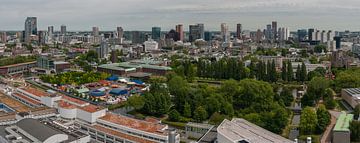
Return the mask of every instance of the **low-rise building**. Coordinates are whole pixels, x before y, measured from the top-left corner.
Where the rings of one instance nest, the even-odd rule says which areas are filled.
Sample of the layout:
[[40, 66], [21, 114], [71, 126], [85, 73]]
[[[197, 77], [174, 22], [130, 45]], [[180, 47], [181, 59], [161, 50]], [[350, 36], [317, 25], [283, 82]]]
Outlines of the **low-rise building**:
[[10, 75], [19, 74], [27, 72], [29, 72], [31, 68], [36, 67], [36, 62], [34, 61], [35, 62], [30, 62], [17, 64], [4, 66], [0, 67], [0, 75]]
[[348, 88], [346, 89], [342, 89], [341, 93], [341, 97], [353, 108], [354, 108], [358, 105], [360, 104], [360, 88]]
[[98, 71], [116, 75], [125, 76], [126, 76], [131, 73], [141, 72], [146, 73], [150, 73], [156, 75], [165, 75], [169, 72], [172, 71], [171, 67], [166, 66], [163, 64], [162, 63], [164, 62], [141, 60], [135, 60], [137, 61], [133, 61], [120, 63], [107, 64], [101, 65], [97, 68]]
[[201, 137], [214, 127], [213, 125], [208, 124], [194, 123], [190, 122], [186, 124], [185, 128], [186, 136], [193, 138], [195, 138], [199, 139]]
[[350, 131], [349, 129], [350, 123], [353, 119], [353, 114], [348, 114], [344, 112], [338, 117], [335, 127], [333, 129], [333, 140], [332, 138], [333, 143], [350, 143]]

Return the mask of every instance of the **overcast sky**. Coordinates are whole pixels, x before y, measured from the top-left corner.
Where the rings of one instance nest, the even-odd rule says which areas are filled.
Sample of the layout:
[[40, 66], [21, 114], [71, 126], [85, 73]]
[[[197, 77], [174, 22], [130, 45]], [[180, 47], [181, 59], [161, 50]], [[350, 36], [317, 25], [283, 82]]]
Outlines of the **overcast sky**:
[[68, 30], [91, 30], [91, 27], [97, 26], [102, 30], [115, 30], [117, 26], [121, 26], [126, 30], [151, 30], [151, 26], [160, 26], [164, 30], [168, 30], [175, 27], [176, 24], [181, 23], [185, 25], [185, 30], [187, 30], [189, 24], [200, 23], [205, 23], [205, 30], [220, 30], [220, 23], [228, 23], [230, 30], [234, 31], [237, 23], [242, 23], [244, 29], [254, 30], [266, 28], [264, 26], [274, 20], [278, 21], [278, 26], [284, 27], [288, 27], [292, 30], [303, 28], [310, 28], [342, 30], [360, 30], [360, 0], [0, 0], [0, 30], [20, 30], [24, 29], [24, 22], [27, 16], [33, 16], [38, 17], [38, 25], [39, 29], [46, 29], [47, 26], [53, 25], [57, 31], [63, 23], [68, 26]]

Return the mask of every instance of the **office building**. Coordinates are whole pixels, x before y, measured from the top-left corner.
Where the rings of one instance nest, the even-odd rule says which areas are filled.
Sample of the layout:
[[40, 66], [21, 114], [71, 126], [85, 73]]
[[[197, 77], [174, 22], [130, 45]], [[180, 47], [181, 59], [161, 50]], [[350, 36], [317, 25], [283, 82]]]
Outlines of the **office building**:
[[177, 26], [176, 24], [176, 31], [179, 35], [179, 41], [184, 41], [184, 32], [183, 25], [182, 24], [178, 24]]
[[54, 61], [55, 60], [53, 60], [48, 57], [44, 56], [39, 56], [41, 57], [37, 58], [37, 62], [36, 63], [38, 68], [47, 69], [53, 69], [55, 68]]
[[99, 31], [99, 27], [93, 27], [92, 30], [92, 35], [95, 37], [99, 37], [100, 35]]
[[313, 41], [314, 40], [313, 35], [313, 33], [316, 31], [313, 29], [308, 29], [308, 39], [309, 41]]
[[160, 40], [161, 34], [161, 28], [159, 27], [152, 27], [152, 31], [151, 36], [153, 40], [158, 41]]
[[38, 43], [41, 45], [45, 45], [47, 37], [47, 32], [45, 31], [38, 31]]
[[222, 23], [221, 26], [221, 35], [224, 42], [228, 42], [230, 38], [230, 35], [229, 28], [226, 23]]
[[30, 43], [31, 42], [31, 38], [33, 35], [37, 35], [37, 18], [35, 17], [27, 17], [26, 22], [25, 20], [25, 24], [24, 39], [26, 43]]
[[237, 24], [236, 29], [236, 35], [237, 39], [241, 39], [242, 37], [242, 24]]
[[0, 32], [0, 43], [7, 43], [7, 33], [5, 32]]
[[48, 26], [48, 30], [47, 33], [48, 31], [48, 36], [52, 37], [54, 33], [54, 26]]
[[204, 34], [205, 36], [204, 29], [204, 24], [199, 24], [195, 25], [190, 25], [189, 28], [189, 42], [193, 42], [198, 39], [203, 39], [205, 38]]
[[97, 51], [98, 56], [100, 59], [107, 58], [110, 51], [109, 45], [107, 41], [102, 41], [100, 45], [100, 47], [96, 48], [96, 53]]
[[273, 21], [271, 25], [272, 29], [272, 33], [273, 31], [272, 36], [272, 40], [276, 41], [277, 39], [278, 41], [278, 35], [277, 31], [278, 33], [277, 29], [278, 31], [277, 25], [277, 21]]
[[301, 29], [297, 31], [298, 41], [301, 42], [306, 40], [306, 37], [308, 34], [306, 29]]
[[256, 33], [256, 37], [255, 41], [257, 42], [261, 42], [263, 39], [263, 33], [259, 28]]
[[155, 50], [158, 50], [158, 46], [159, 46], [158, 42], [157, 42], [152, 39], [149, 40], [144, 42], [145, 50], [147, 52]]
[[207, 41], [211, 41], [213, 37], [213, 33], [209, 31], [205, 31], [204, 37], [205, 35], [204, 40]]
[[66, 35], [67, 31], [67, 27], [65, 25], [61, 25], [60, 34], [62, 35]]
[[124, 31], [122, 27], [117, 27], [117, 38], [123, 38], [124, 36]]
[[143, 44], [146, 40], [146, 36], [143, 32], [137, 31], [132, 31], [132, 43], [135, 44]]
[[34, 61], [32, 62], [30, 62], [17, 64], [5, 66], [0, 67], [0, 75], [10, 75], [19, 74], [27, 72], [29, 72], [31, 68], [36, 67], [36, 62]]
[[335, 33], [331, 30], [330, 29], [327, 33], [327, 37], [326, 41], [333, 41], [335, 36]]
[[341, 47], [341, 38], [343, 37], [335, 36], [334, 39], [336, 43], [336, 49], [340, 49]]
[[172, 39], [175, 43], [175, 41], [179, 41], [180, 40], [179, 33], [178, 33], [174, 30], [173, 29], [171, 30], [167, 33], [165, 37], [167, 40], [171, 40]]
[[344, 112], [342, 112], [342, 113], [338, 118], [334, 128], [333, 129], [333, 133], [332, 142], [335, 143], [350, 143], [350, 135], [351, 133], [349, 127], [350, 127], [350, 123], [353, 119], [354, 115], [352, 114], [348, 114]]
[[265, 38], [266, 40], [270, 40], [274, 39], [272, 38], [273, 36], [272, 32], [273, 34], [273, 32], [271, 23], [270, 25], [269, 23], [266, 27], [265, 32]]

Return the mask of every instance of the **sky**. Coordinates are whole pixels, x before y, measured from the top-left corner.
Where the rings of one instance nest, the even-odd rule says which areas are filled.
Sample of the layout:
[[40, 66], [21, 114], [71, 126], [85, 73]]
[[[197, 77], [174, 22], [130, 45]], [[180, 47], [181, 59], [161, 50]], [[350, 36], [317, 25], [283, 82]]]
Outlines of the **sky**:
[[188, 30], [188, 24], [205, 23], [205, 30], [218, 31], [221, 23], [227, 23], [231, 31], [235, 31], [237, 22], [243, 24], [243, 29], [251, 30], [262, 29], [273, 21], [277, 21], [279, 27], [288, 27], [292, 30], [314, 28], [324, 30], [337, 30], [341, 31], [345, 30], [360, 31], [360, 0], [0, 0], [0, 30], [23, 30], [26, 17], [30, 16], [34, 16], [38, 18], [38, 29], [46, 30], [49, 25], [55, 26], [55, 30], [59, 30], [62, 24], [67, 25], [68, 31], [83, 30], [90, 31], [93, 26], [97, 26], [102, 30], [115, 30], [117, 26], [121, 26], [126, 30], [146, 30], [150, 31], [152, 26], [157, 26], [161, 27], [163, 31], [167, 30], [174, 29], [176, 24], [184, 24], [185, 30]]

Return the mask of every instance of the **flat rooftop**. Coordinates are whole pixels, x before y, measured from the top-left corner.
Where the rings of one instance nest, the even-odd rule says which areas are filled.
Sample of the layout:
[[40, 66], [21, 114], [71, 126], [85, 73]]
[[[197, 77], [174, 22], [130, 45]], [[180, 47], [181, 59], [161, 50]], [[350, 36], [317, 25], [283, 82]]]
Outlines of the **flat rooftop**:
[[172, 68], [170, 67], [165, 66], [153, 65], [145, 63], [146, 64], [142, 63], [126, 62], [123, 62], [121, 63], [106, 64], [98, 66], [101, 68], [102, 68], [114, 70], [122, 70], [127, 71], [136, 70], [136, 68], [146, 68], [160, 70], [172, 70]]
[[123, 126], [125, 126], [131, 128], [136, 129], [147, 132], [159, 134], [163, 135], [165, 134], [164, 130], [166, 127], [165, 125], [149, 122], [142, 120], [135, 119], [120, 115], [113, 114], [111, 113], [107, 113], [106, 115], [98, 119], [102, 120], [117, 124]]
[[9, 107], [13, 109], [18, 112], [27, 112], [31, 110], [31, 108], [14, 99], [7, 96], [1, 93], [0, 94], [0, 102], [3, 103]]
[[339, 118], [337, 120], [336, 124], [333, 130], [334, 131], [340, 131], [349, 132], [350, 121], [352, 121], [354, 116], [353, 114], [348, 114], [344, 112], [339, 116]]
[[230, 121], [226, 119], [221, 123], [217, 129], [218, 134], [220, 134], [224, 136], [229, 140], [236, 142], [240, 141], [244, 141], [258, 143], [292, 143], [294, 142], [281, 136], [273, 133], [258, 126], [247, 121], [247, 120], [239, 118], [234, 118], [234, 119]]
[[353, 97], [360, 99], [360, 88], [346, 88], [348, 89], [343, 89], [344, 91]]
[[9, 68], [19, 66], [31, 64], [35, 64], [37, 62], [35, 61], [31, 62], [29, 62], [16, 64], [4, 66], [1, 66], [0, 68]]
[[36, 89], [37, 88], [27, 87], [22, 87], [24, 88], [19, 88], [22, 90], [26, 92], [39, 97], [50, 96], [52, 96], [50, 94], [44, 91]]
[[118, 137], [127, 139], [138, 142], [139, 143], [156, 143], [152, 141], [151, 141], [141, 138], [129, 135], [130, 134], [125, 134], [114, 130], [102, 127], [102, 126], [95, 125], [93, 126], [92, 127], [102, 132], [113, 135]]

